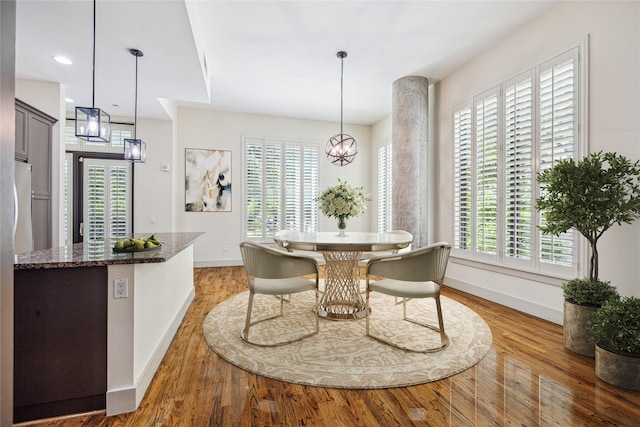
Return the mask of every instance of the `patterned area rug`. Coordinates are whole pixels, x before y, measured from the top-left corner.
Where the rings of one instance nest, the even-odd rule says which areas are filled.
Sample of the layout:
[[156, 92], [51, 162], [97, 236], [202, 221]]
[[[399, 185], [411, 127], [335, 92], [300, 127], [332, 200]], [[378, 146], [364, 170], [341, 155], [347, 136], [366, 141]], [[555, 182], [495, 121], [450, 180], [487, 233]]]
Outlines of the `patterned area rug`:
[[[240, 368], [267, 377], [293, 383], [334, 388], [369, 389], [399, 387], [420, 384], [448, 377], [465, 370], [479, 362], [491, 348], [492, 334], [487, 324], [479, 315], [462, 304], [441, 296], [445, 329], [450, 338], [449, 347], [437, 353], [415, 353], [397, 349], [365, 336], [365, 320], [336, 321], [320, 319], [320, 333], [292, 344], [275, 347], [258, 347], [246, 343], [239, 337], [245, 321], [249, 292], [244, 292], [223, 302], [210, 311], [204, 322], [203, 332], [208, 345], [221, 357]], [[402, 320], [402, 304], [395, 304], [394, 298], [374, 292], [371, 298], [371, 333], [391, 338], [417, 349], [437, 345], [440, 337], [437, 333]], [[282, 341], [311, 332], [314, 326], [313, 292], [293, 294], [291, 302], [285, 303], [285, 317], [251, 326], [250, 339], [263, 343]], [[407, 312], [409, 317], [437, 324], [433, 299], [409, 300]], [[273, 296], [255, 295], [253, 320], [273, 314], [279, 309], [279, 301]]]

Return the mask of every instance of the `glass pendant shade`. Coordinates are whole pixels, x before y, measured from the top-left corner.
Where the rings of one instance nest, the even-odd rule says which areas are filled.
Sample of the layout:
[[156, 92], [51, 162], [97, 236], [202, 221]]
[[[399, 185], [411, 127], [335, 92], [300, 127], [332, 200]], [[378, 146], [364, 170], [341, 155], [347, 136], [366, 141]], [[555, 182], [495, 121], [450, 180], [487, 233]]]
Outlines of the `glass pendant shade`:
[[90, 142], [110, 143], [111, 133], [110, 118], [109, 114], [99, 108], [95, 108], [95, 66], [96, 56], [95, 52], [96, 36], [96, 0], [93, 0], [93, 57], [92, 72], [93, 76], [92, 85], [92, 107], [76, 107], [75, 112], [75, 124], [76, 122], [75, 136]]
[[142, 163], [146, 162], [146, 143], [140, 139], [124, 139], [124, 159], [133, 162]]
[[99, 108], [87, 107], [76, 107], [75, 112], [75, 122], [76, 126], [75, 133], [76, 136], [90, 142], [96, 142], [109, 143], [111, 134], [110, 118], [109, 114]]
[[350, 135], [341, 133], [331, 137], [327, 143], [325, 150], [328, 160], [335, 165], [342, 166], [350, 164], [354, 159], [358, 151], [356, 140]]
[[134, 113], [134, 119], [133, 138], [128, 139], [124, 139], [124, 152], [123, 154], [124, 160], [130, 161], [136, 163], [146, 163], [146, 144], [143, 140], [136, 138], [137, 116], [137, 112], [138, 78], [138, 59], [144, 55], [143, 52], [137, 49], [129, 49], [130, 53], [136, 58], [135, 77], [135, 90]]

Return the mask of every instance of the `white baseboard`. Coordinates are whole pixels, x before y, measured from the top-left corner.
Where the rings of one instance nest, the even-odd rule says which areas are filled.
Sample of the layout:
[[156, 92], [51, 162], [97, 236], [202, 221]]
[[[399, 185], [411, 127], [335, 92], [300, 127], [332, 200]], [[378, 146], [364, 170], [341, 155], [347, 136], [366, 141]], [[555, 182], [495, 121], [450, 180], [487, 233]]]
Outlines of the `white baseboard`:
[[525, 300], [509, 295], [504, 294], [485, 288], [472, 284], [449, 278], [445, 278], [445, 285], [459, 290], [488, 300], [545, 320], [561, 325], [563, 324], [563, 312]]
[[227, 259], [223, 260], [216, 260], [198, 261], [194, 261], [194, 268], [222, 267], [233, 266], [242, 266], [243, 264], [242, 259]]
[[167, 330], [161, 339], [142, 373], [136, 383], [133, 387], [111, 390], [107, 391], [106, 398], [107, 416], [123, 413], [135, 411], [140, 403], [176, 333], [189, 307], [195, 296], [195, 288], [192, 288]]

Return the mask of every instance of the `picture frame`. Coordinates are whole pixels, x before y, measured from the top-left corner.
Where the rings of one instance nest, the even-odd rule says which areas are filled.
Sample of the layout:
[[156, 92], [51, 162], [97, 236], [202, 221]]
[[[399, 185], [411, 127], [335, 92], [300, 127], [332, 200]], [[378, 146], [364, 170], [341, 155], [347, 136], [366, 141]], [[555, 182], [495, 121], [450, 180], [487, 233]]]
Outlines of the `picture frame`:
[[231, 212], [232, 208], [231, 185], [231, 155], [231, 151], [225, 150], [190, 148], [185, 148], [185, 212]]

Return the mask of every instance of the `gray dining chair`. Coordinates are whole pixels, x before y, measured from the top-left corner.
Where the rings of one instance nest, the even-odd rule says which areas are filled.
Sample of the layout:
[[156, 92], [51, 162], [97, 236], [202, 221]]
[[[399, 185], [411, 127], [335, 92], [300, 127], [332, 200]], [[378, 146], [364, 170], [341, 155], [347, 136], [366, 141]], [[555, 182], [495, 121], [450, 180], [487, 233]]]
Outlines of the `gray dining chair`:
[[[247, 278], [249, 291], [249, 298], [245, 326], [241, 334], [241, 338], [250, 344], [262, 346], [275, 346], [288, 344], [317, 334], [319, 330], [319, 323], [318, 316], [314, 316], [315, 328], [313, 332], [284, 341], [271, 344], [262, 344], [249, 339], [250, 326], [284, 316], [284, 306], [285, 300], [284, 296], [306, 291], [315, 291], [315, 304], [313, 308], [317, 307], [319, 300], [318, 290], [319, 280], [319, 270], [317, 261], [312, 257], [296, 254], [270, 248], [264, 245], [248, 241], [240, 242], [240, 247]], [[253, 304], [255, 294], [264, 294], [277, 296], [280, 304], [279, 313], [269, 317], [251, 321]], [[314, 277], [312, 279], [304, 277], [310, 275]]]
[[[443, 242], [439, 242], [422, 248], [402, 253], [374, 257], [369, 260], [366, 267], [366, 302], [368, 311], [372, 310], [370, 299], [371, 292], [378, 292], [388, 295], [402, 298], [403, 312], [403, 320], [431, 329], [439, 333], [440, 339], [440, 345], [423, 350], [418, 350], [397, 344], [388, 339], [372, 334], [370, 330], [370, 314], [366, 319], [366, 335], [379, 341], [395, 347], [414, 352], [435, 352], [445, 349], [449, 343], [449, 337], [445, 334], [440, 298], [440, 294], [450, 252], [450, 244]], [[407, 317], [407, 301], [415, 298], [431, 298], [435, 300], [438, 322], [437, 326], [432, 325]]]

